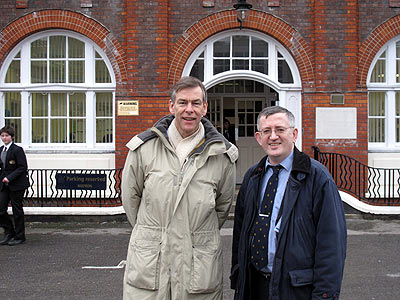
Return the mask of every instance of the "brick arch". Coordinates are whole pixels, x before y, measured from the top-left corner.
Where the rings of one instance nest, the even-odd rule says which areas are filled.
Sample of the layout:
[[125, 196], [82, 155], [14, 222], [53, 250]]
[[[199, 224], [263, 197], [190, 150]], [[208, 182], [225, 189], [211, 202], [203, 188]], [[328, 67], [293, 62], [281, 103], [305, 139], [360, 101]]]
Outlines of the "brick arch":
[[359, 57], [357, 75], [357, 82], [360, 87], [366, 87], [367, 79], [368, 72], [373, 60], [380, 49], [390, 40], [400, 34], [400, 15], [398, 15], [388, 20], [373, 30], [366, 40], [363, 43], [360, 47], [359, 52]]
[[[297, 64], [302, 80], [303, 87], [313, 87], [314, 83], [313, 58], [311, 48], [301, 35], [292, 27], [281, 19], [264, 12], [255, 10], [251, 10], [248, 17], [243, 25], [243, 28], [257, 30], [273, 37], [288, 49], [293, 56]], [[185, 31], [185, 32], [173, 47], [170, 58], [169, 77], [169, 82], [172, 86], [180, 78], [185, 64], [192, 52], [205, 40], [216, 33], [231, 29], [235, 29], [240, 28], [235, 10], [227, 10], [218, 12], [200, 20]]]
[[117, 40], [112, 35], [108, 29], [98, 22], [80, 13], [66, 10], [42, 10], [30, 13], [19, 18], [6, 26], [0, 33], [0, 62], [3, 62], [9, 51], [20, 41], [30, 35], [37, 32], [50, 29], [61, 29], [73, 31], [81, 34], [89, 38], [99, 46], [106, 54], [112, 65], [117, 84], [127, 80], [127, 72], [125, 62], [125, 53]]

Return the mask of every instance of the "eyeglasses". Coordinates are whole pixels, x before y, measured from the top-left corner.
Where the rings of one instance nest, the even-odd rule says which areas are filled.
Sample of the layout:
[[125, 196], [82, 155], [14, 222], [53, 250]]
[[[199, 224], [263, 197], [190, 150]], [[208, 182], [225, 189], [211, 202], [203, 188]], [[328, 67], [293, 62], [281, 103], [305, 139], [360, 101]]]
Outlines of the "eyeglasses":
[[278, 127], [274, 129], [269, 128], [265, 128], [259, 131], [262, 135], [270, 136], [272, 133], [273, 132], [278, 136], [284, 134], [288, 129], [293, 128], [295, 128], [292, 126], [290, 127]]

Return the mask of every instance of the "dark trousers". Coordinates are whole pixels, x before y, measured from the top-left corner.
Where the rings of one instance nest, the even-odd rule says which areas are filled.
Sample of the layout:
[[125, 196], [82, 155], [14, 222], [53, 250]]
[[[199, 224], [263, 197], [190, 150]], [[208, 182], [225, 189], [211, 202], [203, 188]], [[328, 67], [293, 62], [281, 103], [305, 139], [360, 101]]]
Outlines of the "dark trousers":
[[[20, 239], [25, 240], [25, 226], [24, 222], [23, 201], [23, 197], [26, 190], [11, 191], [8, 187], [4, 187], [2, 191], [0, 191], [0, 226], [4, 228], [4, 233], [13, 235], [16, 239]], [[7, 212], [8, 206], [11, 201], [11, 203], [13, 213], [14, 225], [11, 219]]]
[[249, 277], [249, 300], [268, 300], [269, 298], [269, 292], [270, 276], [266, 276], [262, 273], [258, 271], [250, 264]]

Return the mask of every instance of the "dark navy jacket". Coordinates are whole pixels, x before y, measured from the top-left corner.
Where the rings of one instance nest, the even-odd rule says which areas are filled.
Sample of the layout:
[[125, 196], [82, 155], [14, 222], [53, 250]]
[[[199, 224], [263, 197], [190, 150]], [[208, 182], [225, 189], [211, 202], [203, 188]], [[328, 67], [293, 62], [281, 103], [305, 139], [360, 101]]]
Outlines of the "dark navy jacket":
[[[338, 299], [340, 291], [346, 253], [346, 226], [343, 207], [336, 185], [327, 169], [321, 164], [295, 148], [292, 169], [284, 195], [280, 230], [277, 237], [277, 246], [271, 279], [270, 294], [270, 300], [291, 300]], [[249, 235], [256, 213], [260, 191], [261, 181], [264, 175], [266, 156], [260, 162], [249, 169], [245, 175], [236, 203], [234, 228], [233, 233], [231, 287], [236, 290], [235, 295], [236, 300], [248, 300], [248, 293], [249, 241]]]
[[[27, 189], [30, 186], [28, 176], [27, 166], [27, 162], [25, 154], [23, 148], [19, 146], [14, 143], [13, 142], [7, 151], [6, 162], [4, 166], [0, 158], [0, 167], [1, 171], [0, 180], [0, 190], [2, 190], [4, 184], [2, 180], [5, 176], [9, 180], [8, 187], [11, 191], [15, 191]], [[4, 150], [4, 146], [0, 146], [0, 152]]]

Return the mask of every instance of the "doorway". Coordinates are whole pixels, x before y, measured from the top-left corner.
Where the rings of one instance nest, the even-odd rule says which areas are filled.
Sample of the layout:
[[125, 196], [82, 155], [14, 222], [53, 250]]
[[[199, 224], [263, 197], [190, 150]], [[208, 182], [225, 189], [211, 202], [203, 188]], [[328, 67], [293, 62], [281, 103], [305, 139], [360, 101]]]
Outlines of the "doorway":
[[231, 142], [235, 144], [239, 150], [239, 158], [237, 162], [237, 184], [241, 183], [245, 173], [251, 166], [259, 161], [265, 154], [263, 150], [258, 144], [254, 136], [257, 129], [257, 119], [258, 115], [264, 107], [275, 106], [278, 100], [278, 92], [268, 86], [256, 81], [250, 80], [232, 80], [220, 83], [212, 87], [208, 91], [208, 110], [207, 117], [213, 124], [220, 133], [224, 133], [224, 131], [229, 130], [230, 135], [235, 135]]

